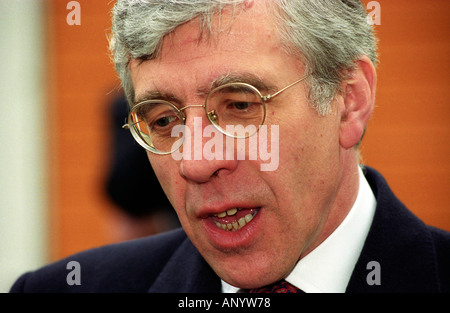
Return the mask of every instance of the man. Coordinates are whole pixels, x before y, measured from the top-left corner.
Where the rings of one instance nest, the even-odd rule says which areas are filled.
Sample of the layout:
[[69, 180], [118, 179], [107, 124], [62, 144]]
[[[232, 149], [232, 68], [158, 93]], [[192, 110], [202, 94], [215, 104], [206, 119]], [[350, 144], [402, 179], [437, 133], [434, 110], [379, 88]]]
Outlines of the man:
[[[150, 162], [182, 225], [183, 229], [157, 236], [83, 252], [21, 277], [11, 289], [15, 292], [58, 291], [73, 292], [240, 292], [265, 290], [315, 292], [450, 292], [450, 234], [423, 224], [397, 200], [380, 174], [374, 170], [359, 165], [358, 148], [374, 106], [376, 83], [376, 42], [362, 3], [356, 0], [248, 1], [181, 1], [119, 0], [114, 10], [112, 49], [116, 66], [132, 109], [127, 126], [138, 142], [147, 149]], [[66, 281], [67, 265], [71, 260], [80, 263], [82, 282], [78, 285]]]

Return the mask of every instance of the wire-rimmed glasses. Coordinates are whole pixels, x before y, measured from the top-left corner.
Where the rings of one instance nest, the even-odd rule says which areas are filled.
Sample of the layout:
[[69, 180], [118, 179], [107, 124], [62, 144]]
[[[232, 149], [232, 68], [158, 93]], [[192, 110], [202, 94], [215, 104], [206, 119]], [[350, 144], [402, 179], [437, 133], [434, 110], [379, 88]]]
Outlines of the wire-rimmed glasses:
[[134, 138], [143, 148], [156, 154], [171, 154], [182, 146], [185, 132], [179, 130], [185, 126], [186, 115], [184, 111], [188, 108], [195, 107], [203, 107], [208, 119], [215, 128], [225, 135], [236, 138], [247, 138], [255, 134], [264, 123], [266, 115], [266, 103], [287, 89], [304, 80], [306, 76], [272, 94], [263, 96], [257, 88], [249, 84], [240, 82], [228, 83], [215, 88], [209, 92], [203, 105], [189, 105], [180, 108], [176, 105], [166, 100], [145, 100], [133, 106], [129, 114], [127, 123], [122, 127], [130, 130]]

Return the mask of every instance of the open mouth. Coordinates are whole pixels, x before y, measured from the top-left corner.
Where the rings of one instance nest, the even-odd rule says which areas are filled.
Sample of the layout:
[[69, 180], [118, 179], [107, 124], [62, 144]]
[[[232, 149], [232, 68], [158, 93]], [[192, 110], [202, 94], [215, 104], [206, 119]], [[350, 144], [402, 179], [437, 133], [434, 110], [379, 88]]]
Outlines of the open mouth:
[[259, 211], [260, 208], [250, 208], [252, 209], [244, 208], [234, 208], [227, 210], [213, 215], [213, 219], [216, 226], [226, 231], [237, 231], [245, 227], [256, 215]]

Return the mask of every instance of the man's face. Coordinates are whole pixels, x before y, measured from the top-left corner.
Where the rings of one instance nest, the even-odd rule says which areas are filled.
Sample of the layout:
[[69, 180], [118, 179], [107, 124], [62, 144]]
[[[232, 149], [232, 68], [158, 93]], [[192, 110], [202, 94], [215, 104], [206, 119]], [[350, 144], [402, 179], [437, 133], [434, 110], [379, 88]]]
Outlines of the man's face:
[[[149, 159], [161, 184], [178, 215], [184, 230], [203, 256], [221, 278], [233, 285], [245, 288], [257, 287], [273, 282], [287, 275], [299, 259], [320, 243], [335, 225], [334, 207], [340, 205], [342, 165], [339, 143], [339, 113], [320, 117], [307, 102], [308, 87], [303, 82], [288, 89], [267, 103], [266, 123], [269, 135], [274, 124], [279, 127], [279, 142], [267, 148], [278, 149], [279, 167], [271, 171], [261, 171], [261, 164], [268, 163], [260, 159], [251, 160], [247, 157], [243, 160], [196, 160], [192, 158], [176, 160], [170, 155], [156, 155], [149, 152]], [[133, 60], [130, 67], [137, 99], [156, 91], [176, 100], [180, 106], [204, 104], [206, 94], [200, 91], [209, 89], [212, 82], [228, 75], [240, 77], [257, 77], [266, 85], [277, 90], [261, 91], [266, 94], [280, 89], [303, 77], [305, 70], [299, 59], [286, 54], [280, 47], [280, 39], [273, 24], [264, 10], [256, 5], [236, 17], [230, 29], [204, 37], [199, 41], [199, 20], [194, 20], [181, 26], [164, 39], [161, 52], [156, 59], [140, 62]], [[201, 118], [203, 127], [210, 125], [203, 108], [195, 107], [186, 110], [186, 125], [193, 131], [194, 118]], [[231, 224], [250, 214], [254, 218], [236, 230], [223, 229], [216, 224]], [[228, 210], [233, 215], [235, 207], [239, 210], [234, 215], [223, 217], [216, 216]], [[225, 14], [221, 23], [227, 24]], [[209, 140], [204, 138], [202, 144]]]

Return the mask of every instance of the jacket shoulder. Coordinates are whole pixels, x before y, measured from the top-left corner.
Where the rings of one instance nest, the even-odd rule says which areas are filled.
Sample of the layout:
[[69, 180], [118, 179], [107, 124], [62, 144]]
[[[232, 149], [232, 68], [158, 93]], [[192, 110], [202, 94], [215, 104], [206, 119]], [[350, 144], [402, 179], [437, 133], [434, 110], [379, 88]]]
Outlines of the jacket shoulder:
[[[449, 290], [450, 270], [450, 236], [448, 232], [427, 225], [410, 211], [394, 194], [381, 174], [369, 167], [365, 167], [363, 171], [367, 180], [373, 191], [377, 201], [375, 215], [363, 248], [347, 288], [347, 292], [375, 292], [384, 293], [393, 292], [434, 293]], [[371, 273], [369, 263], [375, 260], [379, 265], [379, 284], [371, 283], [367, 280]]]
[[440, 285], [441, 291], [446, 293], [450, 293], [450, 232], [430, 226], [428, 226], [432, 236], [435, 248], [436, 254], [436, 261], [439, 275], [440, 279]]
[[180, 245], [187, 237], [181, 228], [173, 231], [144, 238], [108, 245], [87, 250], [70, 256], [45, 266], [35, 271], [23, 274], [11, 288], [11, 292], [122, 292], [146, 292], [170, 258]]

